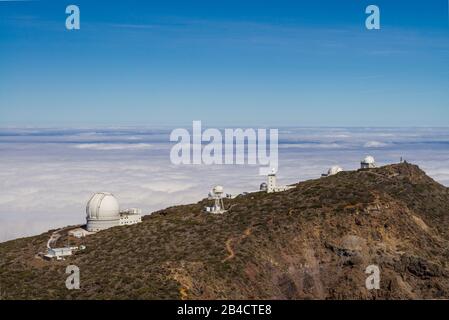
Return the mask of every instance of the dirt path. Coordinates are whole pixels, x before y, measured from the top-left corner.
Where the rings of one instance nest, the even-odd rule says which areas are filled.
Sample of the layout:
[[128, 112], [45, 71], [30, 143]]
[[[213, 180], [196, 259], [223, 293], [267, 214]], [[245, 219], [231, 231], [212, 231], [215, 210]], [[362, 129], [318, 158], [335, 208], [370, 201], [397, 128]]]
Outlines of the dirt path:
[[58, 230], [52, 233], [52, 234], [47, 243], [47, 248], [50, 249], [51, 249], [51, 245], [55, 243], [56, 243], [56, 241], [62, 236], [59, 233], [61, 229], [59, 230]]
[[[235, 257], [235, 252], [231, 245], [234, 239], [232, 237], [227, 240], [226, 240], [225, 244], [226, 250], [227, 250], [229, 254], [226, 258], [221, 261], [224, 262], [225, 262]], [[241, 242], [242, 240], [251, 235], [251, 227], [250, 227], [246, 229], [240, 237], [238, 237], [237, 244]]]
[[187, 300], [188, 298], [188, 296], [187, 289], [183, 287], [181, 287], [179, 291], [180, 293], [181, 300]]

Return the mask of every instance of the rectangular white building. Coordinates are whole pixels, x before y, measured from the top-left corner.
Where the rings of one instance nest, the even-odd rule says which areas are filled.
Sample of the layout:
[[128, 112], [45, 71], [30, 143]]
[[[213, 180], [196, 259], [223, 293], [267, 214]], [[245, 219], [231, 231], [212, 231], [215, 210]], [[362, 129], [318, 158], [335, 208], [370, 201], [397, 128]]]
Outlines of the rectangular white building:
[[142, 220], [141, 209], [135, 208], [131, 208], [120, 212], [120, 219], [119, 224], [120, 226], [127, 225], [131, 225], [136, 224], [142, 222]]
[[65, 257], [67, 256], [71, 256], [73, 252], [72, 247], [64, 247], [62, 248], [49, 248], [47, 249], [47, 253], [44, 257], [48, 258], [49, 259], [56, 258], [57, 260], [61, 260]]
[[75, 228], [77, 229], [73, 229], [68, 232], [68, 235], [78, 238], [82, 238], [88, 235], [92, 234], [93, 233], [86, 230], [87, 229], [79, 228]]

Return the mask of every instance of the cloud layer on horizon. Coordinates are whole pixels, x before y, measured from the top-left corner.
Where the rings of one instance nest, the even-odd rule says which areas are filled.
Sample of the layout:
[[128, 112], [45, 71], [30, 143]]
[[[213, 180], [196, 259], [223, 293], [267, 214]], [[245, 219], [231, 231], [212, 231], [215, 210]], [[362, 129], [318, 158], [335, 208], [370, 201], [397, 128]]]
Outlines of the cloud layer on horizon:
[[[0, 133], [0, 148], [2, 156], [0, 163], [0, 241], [32, 235], [65, 225], [85, 223], [85, 204], [93, 192], [108, 191], [115, 194], [123, 207], [140, 207], [147, 213], [173, 205], [198, 201], [206, 196], [214, 184], [223, 184], [226, 192], [233, 194], [256, 190], [265, 177], [258, 175], [259, 166], [251, 165], [192, 165], [176, 166], [169, 162], [170, 143], [168, 139], [169, 131], [134, 129], [121, 130], [115, 129], [94, 130], [88, 129], [57, 130], [53, 129], [2, 129]], [[367, 154], [372, 154], [380, 164], [398, 162], [401, 157], [417, 164], [440, 183], [449, 186], [449, 129], [433, 128], [312, 128], [285, 128], [280, 130], [279, 143], [279, 180], [282, 185], [319, 177], [332, 165], [337, 164], [349, 171], [358, 168], [360, 160]]]

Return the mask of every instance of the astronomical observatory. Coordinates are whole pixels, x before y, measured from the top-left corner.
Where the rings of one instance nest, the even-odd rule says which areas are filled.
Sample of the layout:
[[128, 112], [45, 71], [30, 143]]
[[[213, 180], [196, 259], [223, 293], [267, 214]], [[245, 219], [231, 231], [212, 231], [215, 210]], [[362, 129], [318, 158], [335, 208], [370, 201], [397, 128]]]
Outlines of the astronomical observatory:
[[277, 185], [275, 169], [272, 169], [271, 173], [268, 174], [267, 179], [267, 183], [262, 183], [260, 186], [260, 191], [263, 191], [269, 193], [286, 191], [292, 188], [294, 188], [294, 186], [279, 186]]
[[215, 214], [221, 214], [227, 212], [225, 209], [223, 201], [224, 195], [224, 190], [222, 186], [218, 185], [216, 185], [208, 195], [208, 199], [214, 201], [214, 205], [211, 207], [207, 207], [205, 208], [206, 212], [212, 213]]
[[366, 156], [361, 162], [361, 169], [365, 169], [374, 168], [376, 167], [376, 165], [374, 157], [370, 156]]
[[339, 166], [336, 165], [329, 168], [330, 169], [326, 172], [328, 173], [322, 174], [322, 177], [325, 177], [335, 175], [338, 173], [343, 171], [343, 169]]
[[[113, 194], [106, 192], [100, 192], [93, 195], [88, 202], [86, 207], [87, 221], [86, 229], [82, 228], [75, 228], [68, 231], [67, 234], [77, 238], [82, 238], [98, 231], [108, 229], [112, 227], [119, 226], [136, 224], [142, 222], [141, 209], [133, 208], [120, 211], [120, 207], [117, 199]], [[54, 232], [47, 243], [47, 254], [43, 255], [45, 258], [50, 259], [55, 258], [58, 260], [64, 260], [65, 257], [72, 255], [75, 250], [84, 250], [86, 246], [73, 247], [69, 246], [58, 248], [51, 247], [51, 244], [55, 243], [61, 236], [59, 232]]]
[[[96, 232], [118, 226], [131, 225], [142, 222], [141, 210], [137, 208], [133, 208], [122, 210], [116, 197], [112, 194], [108, 192], [98, 192], [91, 197], [86, 206], [86, 217], [87, 221], [86, 228], [76, 228], [68, 231], [69, 235], [77, 238], [81, 238]], [[224, 194], [223, 186], [217, 185], [211, 191], [208, 195], [208, 199], [214, 202], [213, 206], [204, 208], [206, 212], [214, 214], [222, 214], [227, 212], [224, 205], [223, 198], [232, 198], [231, 195]], [[83, 250], [85, 246], [75, 247], [68, 246], [60, 248], [52, 248], [51, 245], [61, 236], [56, 231], [47, 242], [47, 254], [43, 256], [48, 259], [55, 258], [60, 260], [67, 256], [71, 256], [73, 252], [79, 249]], [[267, 176], [267, 181], [260, 184], [260, 191], [270, 193], [286, 191], [296, 186], [277, 186], [276, 171], [277, 170], [273, 169]], [[375, 158], [369, 155], [360, 162], [361, 169], [368, 169], [376, 167]], [[322, 174], [323, 177], [332, 176], [344, 171], [340, 166], [334, 165], [327, 172], [327, 174]]]
[[130, 225], [142, 222], [141, 210], [136, 208], [120, 211], [119, 202], [113, 194], [106, 192], [100, 192], [93, 195], [88, 202], [86, 207], [87, 221], [86, 229], [90, 232], [94, 232], [107, 229], [112, 227], [126, 225]]

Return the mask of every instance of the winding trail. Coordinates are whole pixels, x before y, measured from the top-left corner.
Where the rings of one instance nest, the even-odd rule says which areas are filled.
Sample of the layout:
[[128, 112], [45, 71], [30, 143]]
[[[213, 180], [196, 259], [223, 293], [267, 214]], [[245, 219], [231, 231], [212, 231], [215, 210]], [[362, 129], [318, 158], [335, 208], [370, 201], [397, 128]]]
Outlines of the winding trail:
[[183, 287], [181, 287], [179, 291], [181, 298], [181, 300], [188, 300], [188, 297], [187, 288]]
[[52, 233], [52, 234], [47, 243], [47, 248], [50, 249], [51, 249], [51, 245], [57, 241], [61, 236], [59, 232], [63, 229], [60, 229], [56, 231]]
[[[232, 237], [227, 240], [226, 240], [225, 244], [226, 250], [227, 250], [229, 254], [226, 258], [221, 261], [224, 262], [225, 262], [235, 257], [235, 252], [232, 246], [231, 245], [234, 239]], [[251, 235], [251, 227], [248, 227], [238, 239], [238, 243], [240, 242], [247, 237]]]

